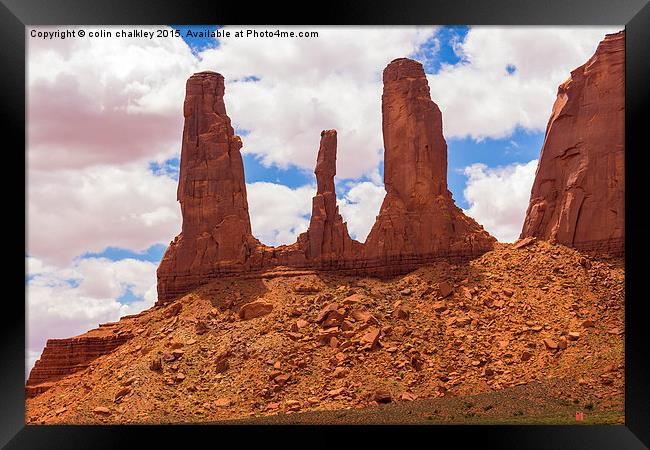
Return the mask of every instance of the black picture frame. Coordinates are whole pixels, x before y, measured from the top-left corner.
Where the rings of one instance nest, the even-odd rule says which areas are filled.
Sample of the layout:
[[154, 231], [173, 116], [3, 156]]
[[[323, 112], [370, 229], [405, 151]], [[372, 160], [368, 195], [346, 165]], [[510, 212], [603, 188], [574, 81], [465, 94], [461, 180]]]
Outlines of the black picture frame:
[[[20, 295], [7, 295], [2, 302], [3, 308], [0, 345], [0, 444], [12, 449], [39, 448], [132, 448], [137, 441], [160, 448], [184, 444], [197, 438], [207, 439], [211, 446], [229, 445], [226, 438], [236, 438], [239, 445], [248, 446], [254, 438], [266, 442], [265, 447], [321, 447], [344, 444], [369, 445], [370, 440], [414, 446], [417, 440], [427, 446], [439, 446], [449, 438], [456, 448], [471, 441], [483, 448], [630, 449], [650, 447], [650, 397], [648, 360], [643, 339], [647, 321], [644, 313], [644, 266], [639, 263], [646, 252], [643, 231], [650, 228], [644, 216], [646, 194], [643, 159], [649, 146], [643, 118], [649, 104], [650, 56], [650, 7], [647, 0], [588, 0], [394, 1], [383, 0], [347, 2], [334, 0], [313, 5], [296, 2], [282, 4], [205, 1], [183, 2], [167, 0], [155, 2], [139, 0], [86, 1], [60, 0], [1, 0], [0, 25], [2, 64], [2, 120], [5, 136], [9, 135], [11, 144], [5, 144], [5, 180], [16, 174], [24, 176], [24, 185], [12, 181], [5, 186], [6, 220], [14, 226], [13, 232], [5, 232], [4, 250], [13, 246], [24, 262], [25, 225], [16, 219], [21, 208], [26, 212], [26, 159], [20, 148], [25, 149], [25, 25], [198, 24], [213, 23], [355, 25], [457, 24], [472, 25], [626, 25], [626, 164], [626, 321], [625, 340], [626, 358], [625, 425], [595, 426], [497, 426], [375, 427], [164, 426], [26, 426], [24, 422], [25, 304], [19, 301]], [[18, 287], [18, 283], [6, 271], [18, 271], [16, 265], [6, 263], [5, 277]], [[25, 186], [24, 197], [20, 195], [20, 186]]]

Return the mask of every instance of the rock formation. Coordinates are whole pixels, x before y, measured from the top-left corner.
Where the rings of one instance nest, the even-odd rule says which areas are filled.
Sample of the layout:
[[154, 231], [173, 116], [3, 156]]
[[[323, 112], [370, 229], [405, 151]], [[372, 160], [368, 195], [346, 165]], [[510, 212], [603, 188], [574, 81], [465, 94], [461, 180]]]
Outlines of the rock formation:
[[560, 85], [548, 124], [521, 237], [535, 237], [556, 242], [582, 250], [619, 254], [624, 252], [624, 80], [625, 33], [608, 34], [599, 45], [594, 55], [583, 65], [572, 71], [569, 79]]
[[317, 193], [312, 202], [312, 213], [308, 231], [299, 236], [298, 245], [304, 249], [306, 259], [325, 267], [335, 265], [338, 261], [358, 258], [361, 250], [361, 244], [351, 239], [342, 217], [339, 213], [336, 198], [334, 179], [336, 171], [337, 134], [336, 130], [326, 130], [321, 133], [321, 139], [315, 171], [317, 182]]
[[240, 154], [241, 140], [235, 135], [224, 107], [224, 78], [213, 72], [197, 73], [188, 80], [184, 108], [185, 123], [183, 137], [178, 195], [183, 215], [182, 231], [169, 246], [158, 269], [158, 304], [163, 304], [200, 285], [220, 277], [265, 270], [280, 266], [317, 270], [333, 270], [348, 274], [392, 275], [402, 273], [441, 259], [468, 260], [491, 249], [495, 239], [455, 206], [447, 187], [447, 148], [442, 133], [441, 111], [431, 100], [422, 65], [409, 59], [397, 59], [384, 70], [384, 92], [382, 108], [385, 140], [385, 180], [387, 192], [379, 217], [365, 245], [350, 238], [346, 225], [338, 211], [335, 188], [337, 137], [335, 129], [322, 131], [316, 167], [317, 193], [314, 198], [309, 229], [300, 235], [295, 243], [274, 248], [262, 244], [252, 236], [247, 201], [242, 159]]
[[[623, 33], [607, 36], [593, 57], [562, 85], [549, 124], [521, 242], [494, 246], [495, 239], [455, 206], [446, 184], [447, 156], [440, 111], [432, 100], [422, 66], [413, 60], [396, 59], [385, 69], [382, 101], [386, 197], [365, 245], [351, 239], [335, 202], [336, 131], [322, 131], [316, 169], [317, 186], [309, 229], [293, 244], [272, 248], [252, 237], [239, 139], [234, 132], [224, 106], [224, 78], [213, 72], [196, 73], [187, 82], [178, 197], [183, 215], [182, 231], [169, 246], [158, 270], [158, 306], [73, 338], [50, 340], [26, 382], [26, 418], [29, 423], [164, 422], [189, 419], [210, 421], [270, 413], [281, 408], [288, 412], [317, 408], [332, 409], [434, 396], [474, 394], [538, 380], [541, 372], [549, 379], [548, 352], [571, 359], [551, 375], [573, 380], [587, 392], [613, 385], [622, 399], [624, 379], [620, 376], [624, 326], [623, 305], [624, 268], [584, 257], [575, 250], [538, 240], [535, 236], [577, 246], [595, 242], [614, 250], [623, 240]], [[601, 340], [584, 339], [597, 324], [610, 335], [605, 360], [596, 383], [592, 365], [582, 364]], [[580, 317], [559, 314], [576, 306], [563, 280], [582, 292]], [[438, 260], [444, 261], [397, 279], [376, 279], [375, 275], [397, 275]], [[464, 337], [470, 331], [474, 337], [441, 346], [439, 336]], [[538, 288], [551, 282], [561, 287], [540, 298]], [[512, 323], [526, 323], [518, 339], [512, 340]], [[492, 251], [466, 265], [448, 264]], [[334, 378], [323, 385], [323, 368]], [[432, 376], [413, 378], [426, 367]], [[544, 327], [551, 316], [556, 327]], [[611, 307], [601, 308], [602, 298]], [[229, 383], [220, 383], [227, 372]]]
[[224, 101], [224, 79], [222, 75], [212, 72], [202, 72], [192, 75], [187, 82], [183, 112], [185, 119], [182, 142], [180, 170], [177, 198], [181, 205], [183, 222], [182, 231], [169, 246], [158, 269], [158, 293], [160, 298], [169, 298], [184, 293], [221, 268], [236, 270], [243, 269], [253, 248], [260, 244], [252, 236], [247, 200], [242, 157], [240, 153], [242, 142], [236, 134], [226, 113]]
[[26, 384], [26, 393], [27, 397], [36, 395], [46, 390], [48, 386], [42, 383], [55, 381], [75, 372], [85, 369], [89, 363], [100, 356], [110, 353], [116, 348], [131, 339], [133, 335], [129, 333], [124, 333], [117, 335], [99, 335], [101, 328], [85, 335], [66, 339], [49, 339], [41, 356], [32, 369]]
[[447, 186], [447, 146], [442, 133], [442, 116], [438, 107], [431, 99], [428, 85], [422, 65], [418, 62], [402, 58], [391, 62], [383, 72], [384, 89], [382, 99], [383, 132], [385, 153], [384, 162], [384, 183], [387, 192], [376, 221], [366, 241], [365, 255], [369, 259], [381, 259], [389, 268], [405, 261], [425, 261], [432, 256], [461, 254], [476, 255], [489, 250], [495, 241], [482, 227], [456, 207]]

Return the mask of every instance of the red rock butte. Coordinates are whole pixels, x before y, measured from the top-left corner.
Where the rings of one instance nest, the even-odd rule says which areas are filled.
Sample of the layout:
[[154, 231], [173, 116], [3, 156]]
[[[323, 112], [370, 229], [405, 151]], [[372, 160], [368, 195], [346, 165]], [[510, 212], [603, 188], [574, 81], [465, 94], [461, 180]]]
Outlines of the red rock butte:
[[183, 133], [178, 194], [183, 220], [182, 231], [170, 244], [158, 269], [158, 304], [163, 304], [219, 277], [258, 272], [280, 267], [335, 271], [348, 275], [396, 275], [439, 260], [466, 261], [491, 250], [496, 240], [455, 205], [447, 186], [447, 147], [442, 132], [442, 118], [440, 110], [432, 100], [422, 64], [402, 57], [391, 62], [383, 72], [384, 89], [382, 100], [383, 129], [385, 153], [384, 178], [387, 193], [376, 221], [365, 244], [352, 240], [338, 210], [334, 185], [336, 170], [337, 135], [335, 130], [322, 131], [316, 167], [317, 189], [308, 230], [300, 235], [294, 244], [272, 247], [262, 244], [252, 235], [246, 193], [240, 138], [235, 134], [225, 110], [223, 76], [214, 72], [201, 72], [190, 77], [187, 83], [184, 110], [185, 123]]
[[535, 237], [555, 242], [581, 250], [620, 255], [624, 254], [624, 147], [625, 101], [624, 92], [625, 32], [607, 35], [600, 43], [594, 55], [583, 65], [572, 71], [570, 78], [560, 85], [548, 124], [521, 237]]

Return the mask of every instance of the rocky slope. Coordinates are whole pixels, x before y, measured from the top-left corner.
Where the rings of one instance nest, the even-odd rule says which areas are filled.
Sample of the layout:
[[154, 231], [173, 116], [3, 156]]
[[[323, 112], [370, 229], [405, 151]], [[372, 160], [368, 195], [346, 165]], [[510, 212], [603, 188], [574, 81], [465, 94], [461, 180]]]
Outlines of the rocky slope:
[[[470, 263], [455, 265], [441, 263], [390, 279], [337, 276], [327, 273], [279, 269], [260, 276], [251, 274], [213, 281], [174, 301], [111, 325], [111, 334], [134, 336], [109, 354], [98, 357], [81, 370], [52, 383], [47, 391], [27, 400], [27, 423], [144, 423], [205, 422], [299, 412], [364, 408], [379, 404], [504, 392], [516, 386], [570, 379], [576, 390], [563, 382], [562, 398], [599, 409], [609, 404], [622, 405], [624, 350], [624, 268], [620, 259], [597, 260], [564, 246], [528, 239], [515, 244], [502, 244]], [[521, 398], [518, 408], [527, 408]]]
[[550, 117], [521, 237], [534, 236], [584, 250], [624, 254], [624, 144], [625, 104], [624, 80], [625, 68], [625, 32], [608, 35], [599, 45], [594, 55], [583, 65], [572, 71], [570, 78], [561, 85]]

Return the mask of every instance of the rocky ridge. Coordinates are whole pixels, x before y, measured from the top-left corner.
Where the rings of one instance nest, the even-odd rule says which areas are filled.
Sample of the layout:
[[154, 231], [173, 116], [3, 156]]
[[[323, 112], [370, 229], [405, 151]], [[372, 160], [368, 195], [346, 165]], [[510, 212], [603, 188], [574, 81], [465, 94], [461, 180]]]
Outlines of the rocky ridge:
[[113, 334], [109, 331], [111, 324], [102, 324], [100, 328], [79, 337], [64, 339], [50, 339], [33, 368], [26, 383], [26, 396], [31, 397], [45, 391], [52, 383], [68, 375], [86, 368], [96, 358], [110, 353], [132, 337], [130, 333], [122, 331]]

